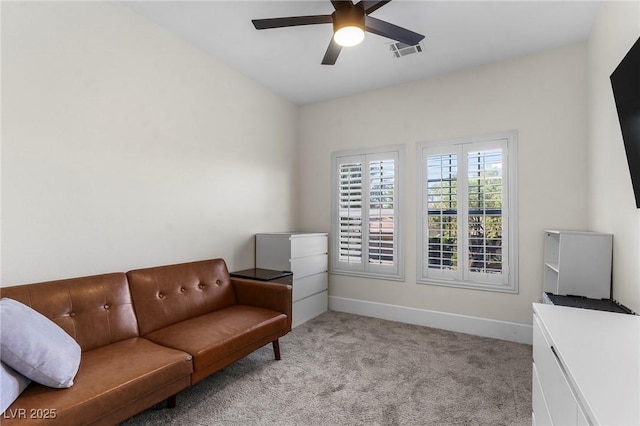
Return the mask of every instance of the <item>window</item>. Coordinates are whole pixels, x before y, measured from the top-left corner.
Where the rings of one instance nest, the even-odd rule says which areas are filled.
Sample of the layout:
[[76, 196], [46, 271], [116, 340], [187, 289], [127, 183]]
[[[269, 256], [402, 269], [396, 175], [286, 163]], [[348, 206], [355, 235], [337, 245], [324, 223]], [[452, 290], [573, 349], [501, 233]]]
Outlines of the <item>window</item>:
[[399, 280], [403, 279], [401, 225], [401, 170], [404, 153], [404, 147], [397, 146], [373, 150], [340, 152], [332, 153], [333, 186], [332, 201], [332, 273], [357, 275]]
[[421, 143], [418, 147], [420, 190], [419, 213], [418, 282], [510, 292], [517, 292], [517, 219], [516, 162], [516, 133], [503, 134], [460, 140]]

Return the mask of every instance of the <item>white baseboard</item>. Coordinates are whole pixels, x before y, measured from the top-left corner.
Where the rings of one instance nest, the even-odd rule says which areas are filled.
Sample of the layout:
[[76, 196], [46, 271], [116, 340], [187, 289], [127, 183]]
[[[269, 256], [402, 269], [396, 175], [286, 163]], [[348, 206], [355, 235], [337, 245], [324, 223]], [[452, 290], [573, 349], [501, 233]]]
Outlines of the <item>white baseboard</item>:
[[532, 344], [532, 325], [516, 323], [470, 316], [434, 311], [346, 298], [329, 296], [329, 310], [366, 316], [447, 330], [527, 344]]

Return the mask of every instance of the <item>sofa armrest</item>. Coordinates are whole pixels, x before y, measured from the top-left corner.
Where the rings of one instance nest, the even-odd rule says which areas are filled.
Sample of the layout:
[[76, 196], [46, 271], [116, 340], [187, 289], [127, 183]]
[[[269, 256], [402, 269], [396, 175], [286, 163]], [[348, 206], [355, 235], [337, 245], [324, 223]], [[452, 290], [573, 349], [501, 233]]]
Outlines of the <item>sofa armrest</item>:
[[291, 331], [292, 315], [292, 286], [285, 284], [260, 281], [241, 278], [231, 277], [231, 281], [234, 287], [237, 301], [237, 303], [262, 307], [286, 314], [287, 316], [288, 331]]

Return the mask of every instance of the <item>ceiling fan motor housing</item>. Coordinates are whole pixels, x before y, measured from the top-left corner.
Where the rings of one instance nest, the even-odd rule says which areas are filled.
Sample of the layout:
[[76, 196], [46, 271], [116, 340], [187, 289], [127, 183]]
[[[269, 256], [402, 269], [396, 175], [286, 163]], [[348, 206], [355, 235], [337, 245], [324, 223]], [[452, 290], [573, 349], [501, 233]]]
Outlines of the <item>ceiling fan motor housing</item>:
[[365, 26], [365, 15], [364, 10], [358, 7], [352, 6], [350, 7], [342, 7], [336, 10], [332, 13], [333, 27], [334, 34], [340, 29], [345, 27], [352, 26], [357, 27], [364, 30]]

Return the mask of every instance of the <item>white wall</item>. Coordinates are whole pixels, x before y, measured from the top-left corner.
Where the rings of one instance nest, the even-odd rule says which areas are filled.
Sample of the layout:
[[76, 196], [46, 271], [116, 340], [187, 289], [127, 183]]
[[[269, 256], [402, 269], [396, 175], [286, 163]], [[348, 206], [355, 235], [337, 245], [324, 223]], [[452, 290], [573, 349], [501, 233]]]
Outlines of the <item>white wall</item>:
[[2, 286], [217, 257], [225, 258], [231, 270], [254, 266], [254, 232], [291, 229], [293, 225], [293, 162], [295, 153], [297, 108], [114, 2], [2, 2]]
[[410, 184], [415, 176], [415, 142], [515, 129], [519, 132], [520, 228], [520, 294], [514, 295], [415, 284], [415, 184], [408, 186], [405, 283], [331, 276], [331, 294], [335, 296], [530, 324], [530, 301], [538, 300], [541, 288], [542, 231], [547, 228], [588, 229], [614, 233], [614, 297], [640, 312], [640, 212], [635, 208], [608, 76], [640, 32], [638, 2], [605, 2], [587, 47], [579, 45], [302, 108], [298, 109], [116, 3], [48, 2], [2, 2], [2, 175], [1, 284], [9, 285], [214, 257], [224, 257], [232, 270], [253, 266], [253, 233], [294, 228], [317, 231], [330, 229], [330, 153], [335, 150], [406, 143]]
[[[404, 192], [406, 199], [405, 282], [366, 279], [334, 275], [330, 276], [330, 295], [338, 297], [529, 324], [532, 319], [531, 302], [539, 300], [542, 289], [542, 254], [543, 232], [547, 228], [582, 229], [587, 228], [586, 85], [586, 45], [580, 44], [552, 51], [346, 98], [303, 107], [300, 113], [300, 153], [298, 197], [300, 202], [299, 227], [308, 230], [330, 230], [330, 155], [332, 151], [406, 143], [407, 150], [408, 186]], [[518, 130], [519, 150], [519, 295], [415, 284], [416, 259], [415, 142], [486, 134], [513, 129]]]
[[610, 75], [640, 35], [640, 2], [607, 1], [603, 3], [588, 42], [588, 55], [589, 73], [588, 86], [589, 108], [588, 114], [589, 198], [589, 226], [595, 230], [614, 234], [613, 277], [613, 297], [636, 312], [640, 312], [640, 209], [636, 208], [632, 186], [610, 81]]

